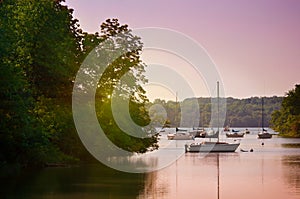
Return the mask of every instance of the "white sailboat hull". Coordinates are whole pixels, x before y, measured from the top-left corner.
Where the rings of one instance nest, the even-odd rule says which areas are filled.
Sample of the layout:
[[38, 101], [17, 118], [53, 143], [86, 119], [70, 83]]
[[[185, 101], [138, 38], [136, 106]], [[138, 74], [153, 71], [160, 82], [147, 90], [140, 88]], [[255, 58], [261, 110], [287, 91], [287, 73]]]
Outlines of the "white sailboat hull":
[[235, 152], [238, 147], [239, 147], [240, 143], [234, 143], [216, 142], [204, 142], [202, 143], [194, 143], [185, 145], [185, 151], [188, 152]]
[[213, 136], [214, 138], [215, 136], [218, 140], [217, 142], [207, 142], [187, 144], [185, 146], [185, 152], [235, 152], [235, 150], [239, 147], [240, 143], [233, 143], [219, 142], [219, 86], [219, 82], [217, 82], [217, 90], [218, 108], [218, 121], [218, 131]]
[[193, 136], [188, 133], [177, 133], [173, 134], [168, 134], [167, 136], [168, 140], [192, 140], [193, 138]]

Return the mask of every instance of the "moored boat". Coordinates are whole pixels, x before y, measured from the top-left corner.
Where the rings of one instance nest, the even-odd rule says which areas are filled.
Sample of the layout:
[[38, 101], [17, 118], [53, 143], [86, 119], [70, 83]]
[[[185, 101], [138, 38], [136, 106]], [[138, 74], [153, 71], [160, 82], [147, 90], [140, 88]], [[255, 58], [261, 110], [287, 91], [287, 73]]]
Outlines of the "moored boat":
[[233, 133], [226, 133], [226, 136], [229, 138], [237, 138], [244, 137], [245, 133], [235, 132], [231, 132]]
[[205, 130], [206, 129], [194, 129], [188, 133], [190, 133], [190, 134], [196, 138], [204, 138], [207, 133]]
[[217, 139], [217, 141], [205, 141], [200, 143], [196, 143], [186, 144], [185, 147], [185, 152], [235, 152], [238, 147], [239, 147], [240, 143], [234, 143], [220, 142], [219, 139], [219, 82], [217, 82], [217, 90], [218, 108], [217, 118], [218, 124], [217, 122], [218, 129], [216, 133], [211, 136], [218, 138]]
[[171, 133], [167, 135], [168, 140], [191, 140], [195, 138], [187, 132], [177, 132], [175, 133]]
[[229, 126], [224, 127], [224, 130], [223, 131], [227, 132], [231, 131], [230, 130]]
[[186, 144], [185, 147], [185, 151], [188, 152], [235, 152], [238, 147], [239, 147], [240, 143], [235, 143], [219, 142], [215, 142], [203, 141], [205, 142], [198, 143]]
[[258, 139], [268, 139], [272, 138], [272, 134], [268, 133], [266, 129], [264, 129], [264, 98], [262, 98], [262, 110], [261, 115], [262, 113], [261, 118], [262, 122], [261, 120], [262, 129], [261, 132], [258, 133]]
[[261, 139], [268, 139], [272, 138], [272, 134], [268, 133], [264, 128], [263, 131], [258, 133], [258, 138]]
[[246, 133], [244, 134], [250, 134], [250, 130], [246, 128], [244, 132]]

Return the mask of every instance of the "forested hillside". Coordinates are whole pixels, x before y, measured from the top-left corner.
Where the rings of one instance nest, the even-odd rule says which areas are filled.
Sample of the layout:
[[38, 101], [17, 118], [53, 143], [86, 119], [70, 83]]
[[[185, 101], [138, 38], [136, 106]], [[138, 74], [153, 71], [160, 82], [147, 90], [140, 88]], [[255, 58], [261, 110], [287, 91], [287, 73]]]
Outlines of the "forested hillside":
[[[261, 126], [262, 106], [262, 97], [253, 97], [245, 99], [237, 99], [229, 97], [230, 98], [226, 98], [226, 119], [224, 125], [228, 125], [234, 127], [256, 127]], [[158, 104], [162, 105], [165, 109], [167, 114], [167, 119], [166, 123], [172, 126], [180, 126], [181, 116], [181, 111], [180, 107], [184, 104], [186, 110], [189, 110], [189, 116], [195, 116], [200, 113], [199, 119], [199, 123], [193, 126], [201, 126], [208, 127], [211, 119], [211, 98], [197, 98], [199, 109], [195, 108], [195, 103], [193, 103], [195, 99], [187, 99], [182, 102], [177, 103], [173, 101], [167, 101], [158, 99], [153, 102], [153, 104]], [[271, 114], [276, 110], [280, 109], [283, 97], [278, 97], [275, 96], [271, 97], [264, 97], [264, 126], [267, 127], [270, 125]], [[159, 120], [159, 116], [158, 115], [156, 119]]]

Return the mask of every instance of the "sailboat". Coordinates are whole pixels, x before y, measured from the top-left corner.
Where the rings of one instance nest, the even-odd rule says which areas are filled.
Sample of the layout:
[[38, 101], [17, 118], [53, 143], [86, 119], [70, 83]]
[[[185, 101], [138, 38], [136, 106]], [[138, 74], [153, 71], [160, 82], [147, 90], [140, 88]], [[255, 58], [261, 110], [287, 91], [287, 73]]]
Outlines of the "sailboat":
[[167, 135], [168, 140], [190, 140], [194, 139], [194, 135], [193, 137], [190, 133], [186, 132], [178, 132], [174, 133], [171, 133]]
[[177, 132], [173, 133], [169, 133], [167, 136], [168, 140], [190, 140], [194, 139], [194, 136], [192, 135], [184, 129], [178, 129], [176, 126], [175, 131]]
[[268, 139], [272, 138], [272, 134], [268, 133], [266, 129], [264, 129], [264, 100], [262, 97], [262, 116], [261, 114], [262, 123], [261, 121], [262, 128], [261, 132], [258, 133], [258, 138], [261, 139]]
[[203, 116], [200, 116], [201, 120], [202, 127], [201, 128], [198, 124], [198, 127], [193, 127], [193, 130], [189, 132], [189, 133], [195, 137], [196, 138], [201, 138], [205, 137], [205, 136], [207, 133], [204, 128], [203, 121]]
[[226, 127], [224, 127], [223, 131], [226, 132], [230, 132], [230, 128], [228, 124]]
[[243, 132], [238, 131], [240, 130], [236, 130], [232, 129], [232, 132], [228, 132], [226, 133], [226, 137], [231, 138], [240, 138], [244, 137], [245, 133]]
[[217, 177], [218, 175], [217, 184], [217, 198], [219, 199], [220, 197], [220, 168], [219, 163], [220, 165], [219, 160], [220, 162], [219, 157], [219, 152], [217, 155]]
[[195, 138], [216, 138], [218, 136], [217, 133], [215, 133], [213, 129], [207, 130], [205, 130], [204, 125], [204, 116], [201, 116], [201, 120], [202, 128], [198, 127], [197, 128], [193, 127], [193, 131], [189, 133], [193, 135], [194, 135]]
[[[169, 140], [190, 140], [194, 139], [194, 136], [192, 135], [184, 129], [180, 129], [176, 126], [175, 131], [175, 133], [171, 133], [167, 134], [168, 141]], [[176, 125], [177, 124], [176, 122], [177, 108], [177, 91], [176, 93], [175, 110], [175, 117], [174, 121]]]
[[240, 143], [234, 143], [220, 142], [219, 137], [219, 82], [217, 82], [217, 98], [218, 102], [217, 125], [218, 128], [217, 129], [216, 136], [217, 134], [217, 141], [204, 141], [200, 143], [196, 143], [186, 144], [185, 147], [185, 152], [235, 152], [238, 147], [239, 147]]

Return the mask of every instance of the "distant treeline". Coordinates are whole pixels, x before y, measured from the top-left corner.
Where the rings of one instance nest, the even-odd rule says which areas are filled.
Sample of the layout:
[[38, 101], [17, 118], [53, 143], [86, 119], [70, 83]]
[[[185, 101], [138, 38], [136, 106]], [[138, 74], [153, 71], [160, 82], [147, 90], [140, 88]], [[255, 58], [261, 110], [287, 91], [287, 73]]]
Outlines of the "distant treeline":
[[[184, 127], [200, 126], [209, 127], [212, 119], [211, 115], [212, 113], [212, 101], [217, 99], [205, 98], [191, 98], [185, 100], [181, 102], [168, 101], [157, 99], [150, 105], [157, 104], [163, 106], [165, 110], [165, 113], [162, 108], [155, 110], [161, 113], [156, 113], [150, 111], [150, 115], [157, 124], [165, 122], [166, 126], [186, 126]], [[262, 126], [262, 97], [253, 97], [245, 99], [238, 99], [230, 97], [225, 99], [221, 99], [222, 102], [226, 102], [226, 106], [224, 106], [220, 106], [220, 112], [226, 113], [225, 119], [224, 126], [239, 127], [255, 127]], [[272, 113], [276, 110], [280, 109], [283, 97], [272, 96], [274, 97], [264, 97], [264, 122], [263, 127], [269, 127]], [[184, 112], [182, 112], [181, 107], [184, 107]], [[190, 121], [194, 120], [191, 125]], [[227, 109], [224, 111], [224, 107]]]

